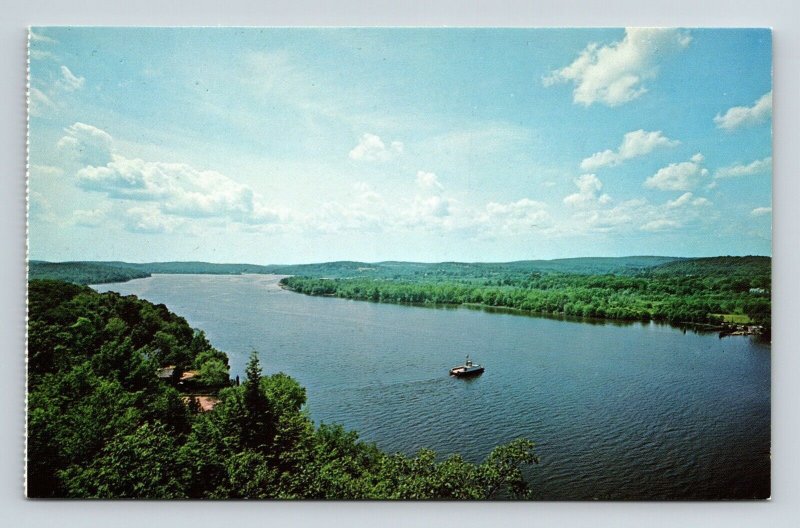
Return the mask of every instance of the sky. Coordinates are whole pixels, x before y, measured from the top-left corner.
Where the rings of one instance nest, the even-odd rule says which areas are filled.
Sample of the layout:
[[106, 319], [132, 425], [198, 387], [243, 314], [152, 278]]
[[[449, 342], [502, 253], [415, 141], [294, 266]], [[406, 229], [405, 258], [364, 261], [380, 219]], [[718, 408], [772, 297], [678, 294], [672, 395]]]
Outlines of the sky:
[[30, 259], [156, 261], [190, 260], [268, 264], [334, 261], [504, 261], [592, 256], [663, 255], [674, 256], [771, 255], [772, 107], [771, 33], [762, 29], [259, 29], [35, 27], [29, 34], [29, 249]]

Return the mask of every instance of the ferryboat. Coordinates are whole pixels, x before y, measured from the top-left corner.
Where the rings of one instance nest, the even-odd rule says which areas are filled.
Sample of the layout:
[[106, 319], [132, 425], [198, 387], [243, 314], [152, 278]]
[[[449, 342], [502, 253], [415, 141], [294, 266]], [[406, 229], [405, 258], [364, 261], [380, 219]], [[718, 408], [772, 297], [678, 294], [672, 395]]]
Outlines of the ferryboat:
[[478, 375], [484, 372], [484, 367], [480, 365], [473, 363], [470, 359], [468, 354], [464, 365], [457, 366], [450, 369], [449, 374], [452, 376], [461, 377], [465, 377]]

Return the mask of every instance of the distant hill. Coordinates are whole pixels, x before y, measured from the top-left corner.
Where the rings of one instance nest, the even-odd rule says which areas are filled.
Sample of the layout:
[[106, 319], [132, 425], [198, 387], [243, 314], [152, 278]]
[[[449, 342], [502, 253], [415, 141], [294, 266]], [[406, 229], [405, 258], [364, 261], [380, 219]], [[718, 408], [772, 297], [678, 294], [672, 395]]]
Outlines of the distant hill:
[[458, 262], [424, 263], [393, 261], [386, 261], [374, 263], [343, 261], [315, 264], [280, 266], [266, 266], [275, 273], [293, 275], [339, 278], [365, 277], [404, 280], [484, 278], [512, 275], [549, 272], [591, 274], [627, 274], [636, 273], [657, 266], [682, 259], [675, 257], [649, 256], [634, 256], [632, 257], [587, 257], [563, 259], [518, 261], [502, 263]]
[[688, 259], [664, 263], [651, 269], [651, 273], [658, 274], [704, 276], [722, 274], [733, 274], [751, 276], [771, 273], [771, 258], [764, 256], [720, 256], [714, 257]]
[[40, 261], [29, 261], [29, 279], [49, 279], [60, 280], [77, 284], [94, 284], [118, 282], [122, 282], [137, 278], [149, 277], [150, 273], [144, 270], [108, 263], [76, 262], [53, 263]]
[[225, 275], [230, 274], [234, 275], [248, 273], [262, 274], [267, 273], [274, 273], [271, 267], [251, 264], [223, 264], [194, 261], [178, 262], [180, 261], [162, 262], [140, 263], [129, 263], [117, 261], [110, 262], [93, 262], [93, 263], [125, 268], [134, 269], [150, 273], [179, 274], [221, 274]]
[[650, 273], [680, 275], [735, 274], [763, 276], [765, 268], [769, 272], [771, 257], [716, 257], [695, 259], [659, 256], [632, 256], [628, 257], [584, 257], [548, 260], [530, 260], [501, 263], [459, 262], [428, 263], [387, 261], [372, 263], [353, 261], [340, 261], [310, 264], [286, 265], [227, 264], [200, 262], [168, 262], [130, 263], [119, 261], [87, 261], [54, 263], [42, 261], [30, 261], [30, 278], [58, 279], [80, 284], [94, 284], [124, 281], [160, 273], [169, 274], [273, 274], [331, 278], [368, 278], [417, 282], [442, 281], [466, 281], [528, 276], [537, 273], [558, 273], [592, 275], [638, 275]]

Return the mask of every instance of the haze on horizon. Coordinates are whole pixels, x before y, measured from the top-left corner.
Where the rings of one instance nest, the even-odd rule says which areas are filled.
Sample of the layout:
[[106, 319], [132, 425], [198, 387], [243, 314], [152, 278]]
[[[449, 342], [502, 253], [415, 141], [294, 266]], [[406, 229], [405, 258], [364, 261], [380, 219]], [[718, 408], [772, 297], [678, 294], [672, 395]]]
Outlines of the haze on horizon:
[[47, 260], [193, 261], [270, 264], [336, 261], [493, 262], [596, 256], [664, 255], [668, 256], [771, 255], [771, 124], [772, 120], [771, 35], [767, 29], [337, 29], [71, 28], [41, 27], [30, 32], [29, 147], [29, 258]]

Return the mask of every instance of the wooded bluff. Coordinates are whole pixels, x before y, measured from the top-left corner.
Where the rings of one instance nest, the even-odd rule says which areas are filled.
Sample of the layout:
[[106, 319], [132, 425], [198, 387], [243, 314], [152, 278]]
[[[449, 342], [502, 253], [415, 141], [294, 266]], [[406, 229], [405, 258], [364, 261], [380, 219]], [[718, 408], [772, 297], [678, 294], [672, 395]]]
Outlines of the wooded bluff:
[[[51, 280], [33, 280], [29, 282], [27, 494], [34, 498], [168, 498], [459, 499], [526, 498], [530, 492], [519, 467], [537, 462], [533, 442], [522, 438], [493, 450], [482, 464], [469, 464], [456, 454], [443, 459], [425, 448], [413, 456], [386, 453], [338, 425], [314, 425], [305, 410], [306, 392], [294, 379], [282, 373], [263, 375], [255, 351], [251, 356], [242, 384], [229, 381], [227, 356], [214, 348], [200, 331], [193, 330], [184, 319], [170, 312], [165, 306], [113, 293], [98, 293], [86, 287]], [[185, 387], [174, 382], [188, 369], [200, 373], [194, 385], [216, 393], [218, 401], [213, 410], [203, 413]], [[156, 373], [174, 367], [173, 375], [163, 380]]]

